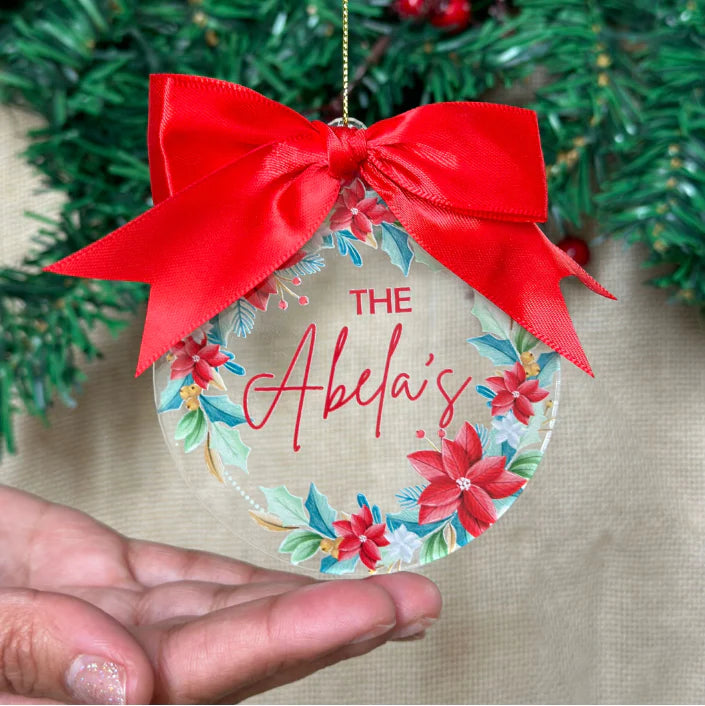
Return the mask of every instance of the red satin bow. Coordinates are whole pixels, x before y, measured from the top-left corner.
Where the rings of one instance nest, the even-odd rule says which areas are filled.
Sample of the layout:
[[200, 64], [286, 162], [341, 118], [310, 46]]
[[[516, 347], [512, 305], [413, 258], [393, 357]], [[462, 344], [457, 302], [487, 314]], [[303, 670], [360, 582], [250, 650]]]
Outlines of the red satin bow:
[[359, 130], [312, 122], [288, 108], [242, 86], [207, 78], [179, 75], [151, 76], [148, 143], [154, 207], [100, 240], [46, 268], [51, 272], [75, 276], [151, 283], [151, 287], [137, 375], [182, 338], [255, 287], [303, 246], [332, 209], [343, 179], [358, 173], [382, 198], [407, 231], [426, 251], [544, 342], [590, 374], [591, 370], [573, 327], [560, 290], [559, 279], [573, 274], [592, 290], [609, 298], [610, 294], [543, 235], [534, 222], [546, 220], [546, 184], [536, 118], [532, 111], [501, 105], [462, 102], [427, 105]]

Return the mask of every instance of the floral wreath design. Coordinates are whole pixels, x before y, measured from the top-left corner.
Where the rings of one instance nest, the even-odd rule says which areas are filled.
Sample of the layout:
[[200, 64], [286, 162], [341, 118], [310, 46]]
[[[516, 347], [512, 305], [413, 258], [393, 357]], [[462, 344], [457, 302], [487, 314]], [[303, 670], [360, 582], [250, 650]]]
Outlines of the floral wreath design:
[[[494, 364], [497, 373], [474, 388], [491, 410], [491, 427], [464, 421], [449, 439], [445, 429], [438, 430], [438, 446], [421, 429], [416, 432], [417, 442], [431, 448], [411, 450], [406, 459], [423, 482], [400, 489], [396, 494], [400, 511], [384, 514], [362, 494], [357, 495], [358, 510], [348, 514], [334, 510], [313, 482], [305, 498], [294, 495], [284, 486], [262, 488], [267, 511], [249, 511], [254, 521], [266, 529], [287, 534], [278, 548], [294, 565], [320, 557], [319, 571], [330, 574], [351, 573], [361, 564], [370, 572], [399, 570], [413, 563], [425, 564], [454, 552], [489, 529], [517, 498], [541, 461], [544, 437], [553, 426], [553, 403], [549, 398], [549, 389], [559, 368], [559, 355], [554, 352], [533, 353], [539, 341], [476, 291], [472, 312], [482, 327], [483, 335], [466, 340]], [[182, 411], [174, 434], [187, 454], [202, 446], [207, 468], [220, 483], [232, 478], [227, 466], [246, 472], [250, 449], [241, 439], [238, 427], [247, 422], [242, 407], [229, 399], [220, 369], [242, 376], [246, 372], [227, 348], [229, 335], [244, 338], [254, 331], [257, 311], [266, 312], [274, 296], [280, 309], [287, 310], [289, 297], [305, 307], [310, 299], [294, 292], [306, 276], [319, 272], [326, 264], [319, 251], [333, 249], [357, 267], [364, 265], [359, 246], [380, 247], [406, 276], [414, 260], [436, 271], [443, 267], [421, 249], [403, 229], [381, 199], [358, 178], [343, 186], [330, 216], [304, 248], [239, 301], [177, 344], [166, 356], [171, 378], [160, 394], [158, 413]]]

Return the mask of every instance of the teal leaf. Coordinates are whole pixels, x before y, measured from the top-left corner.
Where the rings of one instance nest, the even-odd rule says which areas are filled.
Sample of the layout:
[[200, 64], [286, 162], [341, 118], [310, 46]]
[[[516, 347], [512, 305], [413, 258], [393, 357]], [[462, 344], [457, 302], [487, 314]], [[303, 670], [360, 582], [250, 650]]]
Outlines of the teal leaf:
[[184, 440], [184, 449], [187, 454], [202, 443], [206, 436], [208, 425], [204, 413], [200, 407], [197, 409], [189, 412], [180, 419], [175, 430], [175, 438], [178, 440]]
[[446, 541], [443, 535], [443, 530], [441, 529], [428, 537], [424, 542], [420, 550], [419, 558], [420, 564], [426, 564], [448, 555], [449, 549]]
[[250, 302], [243, 298], [238, 300], [233, 306], [233, 318], [232, 329], [238, 337], [244, 338], [252, 332], [255, 323], [256, 309]]
[[284, 525], [293, 526], [308, 525], [308, 519], [306, 515], [302, 498], [292, 495], [285, 486], [279, 486], [274, 488], [268, 488], [260, 487], [267, 500], [269, 513], [279, 518]]
[[298, 529], [291, 532], [284, 540], [279, 548], [279, 553], [290, 553], [292, 564], [298, 564], [314, 555], [320, 547], [321, 536], [307, 530]]
[[190, 374], [185, 377], [169, 381], [168, 385], [163, 389], [160, 395], [160, 401], [158, 413], [162, 413], [178, 409], [182, 406], [183, 400], [180, 395], [180, 391], [183, 386], [187, 386], [193, 384], [193, 379]]
[[488, 387], [483, 385], [476, 386], [476, 391], [482, 396], [489, 400], [493, 400], [496, 396], [497, 393]]
[[381, 223], [382, 235], [382, 250], [387, 253], [392, 263], [398, 267], [406, 277], [408, 275], [410, 267], [414, 254], [409, 244], [410, 237], [404, 230], [387, 222]]
[[404, 488], [396, 493], [395, 496], [399, 504], [403, 508], [412, 508], [418, 505], [418, 499], [426, 486], [422, 485], [418, 485], [414, 486], [411, 486]]
[[321, 560], [320, 571], [323, 573], [334, 575], [339, 575], [353, 572], [358, 561], [358, 557], [354, 557], [340, 562], [331, 556], [326, 556]]
[[382, 521], [381, 513], [377, 505], [371, 505], [365, 495], [360, 492], [357, 496], [357, 501], [360, 508], [366, 507], [370, 510], [373, 520], [374, 524], [380, 524]]
[[515, 345], [519, 354], [530, 351], [533, 348], [538, 344], [539, 340], [534, 336], [523, 328], [519, 326], [516, 330], [515, 337]]
[[222, 312], [210, 320], [211, 328], [207, 334], [207, 338], [210, 343], [214, 343], [223, 348], [226, 344], [226, 339], [229, 327], [229, 326], [225, 320], [225, 313]]
[[438, 521], [422, 524], [419, 523], [419, 507], [417, 507], [404, 509], [398, 513], [388, 513], [386, 517], [386, 523], [388, 528], [392, 531], [403, 525], [410, 531], [420, 537], [428, 535], [447, 522], [447, 518]]
[[337, 246], [339, 253], [344, 256], [348, 254], [352, 262], [357, 267], [362, 267], [363, 261], [359, 252], [353, 243], [356, 239], [352, 232], [345, 230], [341, 231], [337, 231], [335, 234]]
[[478, 292], [475, 291], [472, 312], [480, 322], [483, 332], [493, 334], [502, 339], [510, 339], [511, 318], [509, 316]]
[[498, 518], [506, 512], [509, 508], [515, 501], [518, 496], [523, 492], [523, 488], [520, 488], [517, 492], [510, 496], [503, 498], [497, 499], [493, 499], [493, 503], [495, 507], [497, 514]]
[[489, 434], [489, 438], [487, 442], [486, 446], [483, 446], [483, 454], [488, 457], [495, 456], [502, 456], [501, 450], [502, 444], [496, 441], [495, 436], [494, 429], [493, 427]]
[[508, 469], [511, 472], [524, 478], [531, 479], [542, 458], [542, 452], [538, 450], [530, 450], [522, 453], [515, 457]]
[[510, 366], [519, 361], [519, 357], [511, 343], [505, 339], [499, 339], [489, 334], [478, 337], [467, 339], [478, 351], [482, 355], [490, 359], [495, 366]]
[[224, 464], [235, 466], [247, 472], [247, 459], [251, 449], [242, 441], [238, 430], [228, 426], [222, 422], [216, 422], [211, 425], [211, 445], [219, 452]]
[[227, 395], [213, 395], [211, 396], [201, 395], [200, 400], [204, 411], [208, 419], [212, 422], [222, 422], [231, 428], [246, 422], [243, 410], [241, 406], [232, 402]]
[[540, 370], [538, 377], [539, 386], [545, 389], [548, 389], [552, 382], [555, 375], [560, 370], [560, 357], [558, 353], [554, 352], [541, 354], [537, 360]]
[[[246, 372], [244, 367], [234, 362], [234, 358], [230, 357], [232, 358], [224, 364], [225, 369], [234, 374], [239, 376], [243, 376]], [[227, 355], [229, 353], [226, 351], [222, 351]]]
[[328, 502], [327, 497], [319, 492], [314, 483], [311, 483], [306, 501], [305, 506], [309, 514], [309, 520], [308, 525], [313, 529], [330, 538], [335, 538], [336, 534], [332, 524], [336, 518], [336, 512], [330, 506]]
[[292, 266], [278, 271], [278, 273], [288, 278], [301, 277], [321, 271], [325, 266], [324, 258], [319, 253], [308, 253], [301, 260]]

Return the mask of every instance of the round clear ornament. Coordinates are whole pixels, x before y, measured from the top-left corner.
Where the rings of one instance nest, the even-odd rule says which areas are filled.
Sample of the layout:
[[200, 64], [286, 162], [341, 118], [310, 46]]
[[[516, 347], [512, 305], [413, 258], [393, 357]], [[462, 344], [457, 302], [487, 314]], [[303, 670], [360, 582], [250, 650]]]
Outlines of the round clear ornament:
[[527, 487], [546, 450], [557, 413], [560, 357], [421, 249], [373, 192], [357, 179], [343, 186], [333, 210], [305, 247], [251, 292], [184, 339], [154, 365], [155, 398], [163, 434], [190, 492], [241, 538], [279, 562], [332, 576], [405, 570], [440, 559], [472, 543], [494, 525]]

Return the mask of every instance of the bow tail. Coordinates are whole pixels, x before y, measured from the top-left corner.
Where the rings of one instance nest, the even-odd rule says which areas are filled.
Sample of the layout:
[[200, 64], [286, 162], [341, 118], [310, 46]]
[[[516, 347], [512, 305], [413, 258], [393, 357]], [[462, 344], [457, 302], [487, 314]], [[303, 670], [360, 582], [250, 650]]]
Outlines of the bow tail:
[[[324, 219], [337, 197], [339, 183], [317, 165], [307, 164], [296, 169], [273, 148], [254, 151], [163, 201], [137, 218], [96, 242], [45, 268], [54, 273], [79, 277], [147, 282], [151, 285], [147, 313], [137, 369], [137, 376], [177, 342], [251, 290], [299, 250]], [[267, 167], [267, 176], [253, 181], [251, 174], [262, 173], [263, 162]], [[315, 204], [308, 208], [298, 207], [302, 203]]]
[[[534, 223], [482, 219], [447, 211], [409, 195], [389, 195], [388, 205], [415, 240], [432, 256], [505, 312], [528, 331], [590, 375], [592, 371], [574, 328], [560, 288], [560, 281], [567, 276], [576, 276], [591, 290], [608, 298], [615, 298], [567, 255], [553, 244]], [[443, 237], [435, 236], [440, 228]]]

